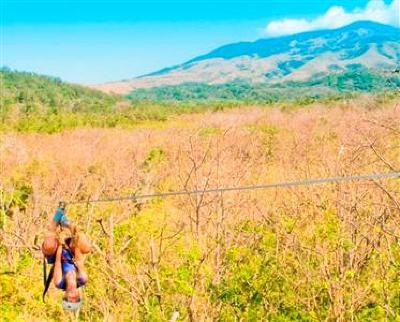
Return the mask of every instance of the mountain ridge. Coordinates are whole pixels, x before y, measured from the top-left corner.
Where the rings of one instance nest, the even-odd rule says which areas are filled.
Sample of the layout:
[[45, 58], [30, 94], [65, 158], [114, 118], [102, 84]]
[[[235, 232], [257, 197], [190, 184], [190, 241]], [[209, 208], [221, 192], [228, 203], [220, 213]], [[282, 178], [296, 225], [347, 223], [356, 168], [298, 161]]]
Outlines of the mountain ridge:
[[[199, 56], [187, 62], [189, 63], [206, 59], [219, 57], [224, 58], [233, 58], [234, 57], [221, 56], [217, 56], [216, 54], [230, 47], [234, 47], [242, 45], [251, 45], [256, 46], [262, 44], [264, 47], [266, 43], [281, 42], [285, 41], [289, 42], [300, 38], [321, 36], [328, 33], [338, 33], [356, 28], [364, 28], [368, 26], [372, 29], [376, 29], [376, 27], [380, 27], [381, 31], [384, 30], [388, 32], [394, 32], [398, 31], [398, 28], [391, 26], [373, 22], [369, 21], [358, 21], [351, 24], [335, 29], [326, 29], [303, 32], [290, 35], [282, 36], [278, 37], [264, 38], [259, 39], [253, 42], [240, 42], [226, 45], [219, 47], [207, 54]], [[248, 52], [244, 52], [240, 55], [248, 55]], [[238, 57], [238, 54], [234, 55]]]
[[243, 80], [253, 83], [277, 83], [292, 80], [307, 80], [316, 74], [337, 72], [346, 70], [348, 65], [360, 64], [367, 68], [377, 71], [387, 70], [398, 65], [400, 60], [400, 29], [395, 27], [369, 21], [359, 21], [339, 28], [304, 32], [280, 37], [260, 39], [253, 42], [241, 42], [224, 45], [181, 64], [165, 68], [155, 72], [124, 81], [97, 85], [93, 87], [108, 92], [126, 94], [138, 88], [149, 88], [168, 85], [177, 85], [190, 82], [210, 84], [221, 84], [237, 80]]

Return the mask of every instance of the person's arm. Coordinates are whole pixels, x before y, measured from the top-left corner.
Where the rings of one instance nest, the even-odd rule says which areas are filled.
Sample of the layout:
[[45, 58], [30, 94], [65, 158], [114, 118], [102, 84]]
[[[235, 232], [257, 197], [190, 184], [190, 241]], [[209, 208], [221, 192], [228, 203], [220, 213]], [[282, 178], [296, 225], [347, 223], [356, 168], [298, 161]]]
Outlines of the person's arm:
[[84, 264], [84, 259], [85, 255], [82, 252], [82, 250], [87, 251], [86, 253], [90, 251], [90, 246], [87, 239], [83, 234], [79, 234], [78, 238], [78, 242], [74, 249], [74, 255], [75, 263], [77, 270], [77, 275], [81, 282], [85, 284], [88, 279], [88, 276], [85, 269]]
[[54, 265], [53, 282], [55, 286], [59, 285], [59, 284], [62, 280], [63, 276], [62, 275], [62, 266], [61, 262], [62, 250], [62, 245], [59, 245], [57, 249], [56, 256], [55, 264]]

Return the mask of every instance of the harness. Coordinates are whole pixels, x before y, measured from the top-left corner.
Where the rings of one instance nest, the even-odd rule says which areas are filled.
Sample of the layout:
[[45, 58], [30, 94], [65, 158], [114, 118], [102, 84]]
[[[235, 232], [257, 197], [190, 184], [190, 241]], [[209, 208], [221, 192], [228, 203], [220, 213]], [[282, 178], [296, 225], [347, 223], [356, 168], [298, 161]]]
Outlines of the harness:
[[47, 267], [46, 262], [47, 260], [45, 256], [44, 255], [43, 262], [43, 273], [44, 291], [42, 297], [43, 302], [45, 302], [45, 296], [49, 288], [51, 282], [53, 278], [54, 272], [54, 263], [50, 269], [49, 275], [47, 277]]

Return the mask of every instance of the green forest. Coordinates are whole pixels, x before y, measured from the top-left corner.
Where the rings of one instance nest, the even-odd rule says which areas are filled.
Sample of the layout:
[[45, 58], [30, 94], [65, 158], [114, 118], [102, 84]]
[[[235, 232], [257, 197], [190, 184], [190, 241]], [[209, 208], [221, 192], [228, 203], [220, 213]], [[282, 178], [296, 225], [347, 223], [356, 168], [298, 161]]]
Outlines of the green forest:
[[190, 83], [172, 86], [164, 86], [147, 89], [137, 89], [127, 96], [133, 100], [168, 101], [185, 101], [189, 100], [202, 101], [225, 100], [265, 104], [286, 101], [298, 101], [324, 99], [331, 98], [345, 98], [358, 93], [381, 93], [387, 91], [391, 91], [400, 89], [400, 74], [389, 71], [385, 74], [372, 71], [356, 65], [344, 71], [336, 73], [315, 75], [312, 79], [305, 81], [286, 81], [271, 85], [260, 83], [251, 83], [240, 80], [224, 84], [211, 85], [199, 83]]
[[319, 102], [326, 104], [340, 100], [353, 99], [363, 93], [372, 93], [377, 101], [386, 100], [397, 96], [400, 83], [399, 76], [392, 74], [386, 77], [365, 71], [354, 71], [343, 74], [324, 76], [305, 82], [290, 82], [268, 86], [261, 84], [252, 84], [240, 81], [219, 85], [195, 84], [190, 83], [177, 86], [166, 86], [150, 89], [139, 89], [125, 96], [107, 94], [78, 85], [66, 83], [57, 78], [25, 72], [14, 71], [4, 67], [0, 71], [1, 100], [0, 105], [0, 131], [13, 130], [21, 132], [37, 132], [55, 133], [69, 128], [86, 127], [134, 127], [144, 121], [164, 121], [175, 115], [224, 110], [247, 105], [270, 107], [274, 105], [280, 105], [287, 109], [293, 109]]

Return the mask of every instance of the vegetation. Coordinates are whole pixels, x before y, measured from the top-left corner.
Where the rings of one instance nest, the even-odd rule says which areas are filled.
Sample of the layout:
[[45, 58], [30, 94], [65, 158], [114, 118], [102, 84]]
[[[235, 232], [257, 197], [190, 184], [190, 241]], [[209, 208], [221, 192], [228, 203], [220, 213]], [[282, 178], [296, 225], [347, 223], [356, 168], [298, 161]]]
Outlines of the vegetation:
[[[69, 129], [86, 127], [107, 128], [133, 128], [143, 126], [143, 122], [163, 122], [174, 116], [183, 114], [225, 110], [246, 105], [261, 105], [267, 107], [282, 106], [286, 109], [293, 109], [315, 103], [321, 103], [329, 105], [341, 99], [353, 99], [358, 97], [357, 92], [348, 90], [341, 92], [325, 88], [326, 83], [335, 84], [339, 87], [349, 83], [338, 76], [323, 77], [309, 84], [290, 82], [285, 86], [277, 85], [272, 88], [241, 82], [236, 82], [222, 85], [188, 84], [177, 86], [169, 86], [147, 90], [138, 90], [125, 97], [109, 95], [77, 85], [67, 84], [55, 78], [22, 72], [18, 72], [3, 68], [0, 72], [1, 97], [0, 104], [0, 132], [14, 131], [21, 132], [35, 132], [54, 133]], [[394, 87], [389, 91], [382, 91], [372, 98], [377, 102], [399, 96]], [[382, 88], [378, 86], [383, 80], [374, 78], [369, 82], [363, 78], [353, 81], [367, 88]], [[399, 85], [391, 80], [390, 84]], [[289, 91], [287, 86], [291, 87]]]
[[400, 75], [394, 71], [387, 71], [384, 73], [374, 72], [366, 68], [359, 64], [354, 64], [348, 66], [346, 71], [317, 76], [308, 81], [302, 82], [289, 82], [284, 84], [283, 86], [310, 88], [312, 88], [319, 86], [331, 88], [338, 92], [382, 92], [386, 90], [400, 90]]
[[0, 71], [0, 77], [2, 91], [1, 98], [1, 108], [3, 113], [8, 112], [17, 108], [17, 112], [26, 114], [43, 113], [56, 114], [64, 112], [99, 112], [111, 110], [115, 105], [117, 98], [97, 91], [91, 90], [82, 86], [64, 83], [60, 79], [53, 77], [38, 75], [33, 73], [12, 71], [4, 66]]
[[[145, 102], [133, 103], [121, 97], [109, 95], [80, 86], [65, 83], [56, 78], [38, 75], [32, 73], [18, 72], [3, 68], [0, 72], [1, 99], [0, 104], [0, 131], [37, 132], [53, 133], [72, 128], [83, 127], [134, 127], [143, 121], [164, 121], [171, 115], [208, 110], [217, 110], [221, 108], [221, 103], [217, 102], [213, 103], [211, 107], [187, 102], [183, 104], [172, 104]], [[236, 104], [225, 102], [223, 107], [228, 107]]]
[[137, 89], [127, 96], [134, 101], [147, 100], [155, 102], [166, 101], [211, 101], [220, 100], [237, 101], [246, 103], [269, 104], [279, 102], [286, 102], [290, 101], [295, 102], [307, 100], [315, 101], [321, 99], [339, 99], [352, 97], [355, 93], [368, 92], [381, 93], [400, 89], [400, 76], [394, 73], [381, 74], [367, 69], [358, 65], [350, 65], [347, 70], [334, 73], [318, 75], [310, 80], [306, 81], [288, 81], [271, 85], [263, 83], [255, 83], [253, 84], [240, 80], [229, 83], [212, 85], [201, 83], [188, 83], [180, 85], [168, 86], [164, 86], [147, 89]]
[[[94, 252], [87, 257], [88, 280], [80, 321], [167, 321], [177, 311], [182, 321], [324, 321], [395, 321], [400, 319], [399, 281], [400, 249], [398, 244], [400, 211], [400, 185], [397, 179], [309, 186], [287, 189], [195, 195], [109, 203], [68, 205], [68, 214], [87, 233], [94, 245]], [[236, 186], [314, 177], [392, 171], [400, 168], [398, 99], [381, 104], [366, 96], [363, 101], [338, 101], [329, 108], [318, 104], [300, 109], [246, 107], [212, 113], [183, 115], [163, 122], [162, 126], [133, 129], [79, 129], [53, 134], [3, 132], [0, 136], [0, 315], [4, 321], [56, 321], [69, 319], [60, 306], [61, 292], [52, 287], [46, 304], [41, 303], [42, 281], [40, 244], [46, 231], [46, 224], [59, 200], [82, 200], [108, 196]]]

